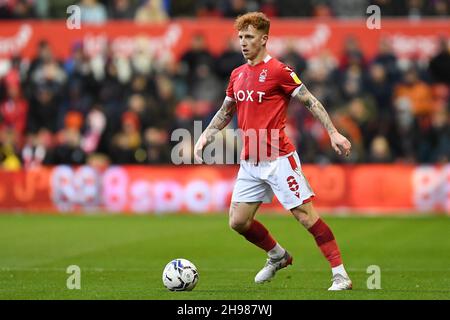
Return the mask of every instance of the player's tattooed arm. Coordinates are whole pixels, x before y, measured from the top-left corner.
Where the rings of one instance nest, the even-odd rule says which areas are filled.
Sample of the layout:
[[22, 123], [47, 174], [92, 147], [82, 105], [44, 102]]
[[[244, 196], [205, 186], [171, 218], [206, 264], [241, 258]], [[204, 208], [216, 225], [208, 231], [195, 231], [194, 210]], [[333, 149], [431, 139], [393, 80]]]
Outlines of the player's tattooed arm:
[[318, 119], [328, 132], [331, 142], [333, 148], [339, 155], [344, 154], [347, 156], [350, 154], [351, 148], [351, 144], [348, 139], [339, 133], [333, 124], [327, 112], [323, 106], [314, 95], [311, 94], [304, 84], [300, 88], [299, 92], [297, 93], [297, 97], [313, 115], [317, 119]]
[[315, 96], [311, 94], [304, 84], [303, 84], [297, 94], [297, 97], [313, 115], [317, 119], [321, 122], [321, 123], [326, 129], [330, 135], [337, 131], [330, 118], [327, 112], [321, 103]]
[[204, 133], [208, 139], [222, 129], [227, 126], [232, 119], [236, 111], [236, 102], [228, 99], [225, 99], [221, 107], [215, 115], [208, 126], [205, 130]]
[[208, 144], [212, 142], [213, 136], [228, 125], [232, 119], [236, 111], [236, 102], [228, 99], [225, 99], [221, 107], [215, 115], [208, 126], [201, 135], [198, 140], [194, 148], [194, 157], [199, 163], [203, 163], [202, 156], [202, 152], [204, 147]]

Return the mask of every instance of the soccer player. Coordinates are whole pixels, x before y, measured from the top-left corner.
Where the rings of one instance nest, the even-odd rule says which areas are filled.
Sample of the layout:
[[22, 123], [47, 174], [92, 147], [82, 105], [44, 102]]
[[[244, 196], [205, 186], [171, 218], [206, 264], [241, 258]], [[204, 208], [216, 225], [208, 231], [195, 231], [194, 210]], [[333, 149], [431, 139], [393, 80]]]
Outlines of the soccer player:
[[[334, 236], [328, 225], [319, 217], [312, 204], [313, 192], [306, 178], [302, 173], [300, 160], [295, 148], [289, 140], [284, 131], [286, 120], [286, 110], [291, 97], [299, 99], [314, 116], [327, 129], [333, 149], [340, 155], [350, 155], [351, 143], [337, 131], [323, 105], [311, 94], [292, 69], [269, 55], [266, 48], [270, 25], [270, 21], [262, 12], [251, 12], [236, 18], [235, 25], [239, 36], [241, 51], [248, 62], [232, 71], [223, 104], [202, 134], [194, 147], [196, 161], [202, 162], [202, 152], [205, 146], [213, 141], [213, 136], [230, 122], [236, 112], [239, 128], [244, 134], [244, 145], [242, 150], [240, 167], [234, 188], [229, 213], [229, 226], [251, 242], [268, 253], [267, 263], [255, 276], [255, 283], [263, 283], [272, 279], [277, 271], [292, 264], [293, 257], [278, 243], [264, 226], [254, 218], [257, 210], [262, 202], [271, 202], [274, 193], [285, 209], [289, 210], [295, 217], [312, 235], [321, 251], [330, 264], [333, 276], [330, 290], [348, 290], [352, 288], [352, 283], [344, 267], [339, 249]], [[256, 137], [257, 142], [250, 141]]]

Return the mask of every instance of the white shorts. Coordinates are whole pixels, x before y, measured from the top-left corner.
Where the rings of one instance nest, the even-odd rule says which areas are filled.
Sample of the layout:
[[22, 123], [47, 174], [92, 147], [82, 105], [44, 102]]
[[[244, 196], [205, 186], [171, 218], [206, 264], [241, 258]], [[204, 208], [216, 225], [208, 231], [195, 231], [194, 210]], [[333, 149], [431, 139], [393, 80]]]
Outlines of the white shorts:
[[259, 202], [270, 203], [275, 195], [286, 210], [289, 210], [310, 201], [315, 195], [301, 169], [301, 164], [297, 151], [288, 155], [282, 156], [272, 161], [261, 162], [257, 164], [242, 160], [232, 195], [232, 202]]

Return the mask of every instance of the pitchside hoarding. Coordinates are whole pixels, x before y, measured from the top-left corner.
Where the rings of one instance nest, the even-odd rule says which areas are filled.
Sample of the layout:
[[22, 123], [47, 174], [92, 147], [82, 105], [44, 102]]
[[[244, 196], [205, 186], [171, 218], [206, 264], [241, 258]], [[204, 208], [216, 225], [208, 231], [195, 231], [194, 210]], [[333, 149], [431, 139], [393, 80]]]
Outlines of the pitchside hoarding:
[[[82, 43], [90, 56], [105, 52], [106, 46], [111, 46], [112, 51], [126, 57], [137, 51], [146, 53], [162, 59], [177, 58], [190, 46], [194, 35], [203, 34], [207, 46], [213, 54], [220, 54], [226, 47], [230, 39], [237, 39], [232, 20], [205, 19], [201, 21], [177, 19], [168, 23], [144, 25], [137, 25], [132, 22], [116, 21], [99, 25], [82, 25], [80, 29], [67, 29], [65, 20], [57, 21], [24, 21], [0, 23], [0, 59], [16, 54], [29, 58], [34, 58], [39, 41], [44, 39], [49, 42], [55, 55], [62, 60], [68, 57], [75, 43]], [[365, 19], [345, 21], [330, 19], [288, 20], [290, 19], [273, 20], [270, 37], [269, 48], [272, 55], [277, 56], [282, 55], [284, 50], [291, 47], [308, 58], [324, 52], [330, 52], [336, 57], [340, 56], [347, 38], [351, 36], [358, 40], [365, 55], [370, 59], [378, 52], [380, 40], [385, 39], [391, 44], [396, 55], [400, 58], [422, 59], [435, 55], [439, 49], [439, 38], [443, 36], [449, 38], [448, 20], [430, 19], [417, 21], [383, 18], [381, 29], [368, 30]]]
[[[125, 166], [113, 166], [101, 171], [87, 166], [74, 167], [62, 166], [37, 168], [27, 171], [6, 172], [0, 170], [0, 211], [81, 213], [87, 214], [100, 211], [125, 214], [163, 214], [180, 212], [199, 214], [225, 212], [228, 208], [238, 166]], [[440, 166], [376, 165], [353, 165], [349, 166], [333, 165], [324, 166], [304, 165], [303, 170], [316, 194], [315, 204], [320, 210], [334, 213], [349, 212], [364, 214], [407, 214], [416, 212], [450, 214], [450, 165]], [[283, 212], [284, 210], [275, 198], [272, 204], [263, 206], [269, 211]]]

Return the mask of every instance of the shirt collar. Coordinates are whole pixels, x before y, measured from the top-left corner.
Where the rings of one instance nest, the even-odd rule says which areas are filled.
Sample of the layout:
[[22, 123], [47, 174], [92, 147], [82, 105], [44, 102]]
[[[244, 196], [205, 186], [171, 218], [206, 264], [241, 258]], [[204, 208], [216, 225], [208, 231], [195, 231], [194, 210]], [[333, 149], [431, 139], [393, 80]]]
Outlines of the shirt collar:
[[271, 60], [269, 59], [273, 58], [269, 55], [266, 55], [266, 56], [263, 61], [266, 63], [269, 61]]

